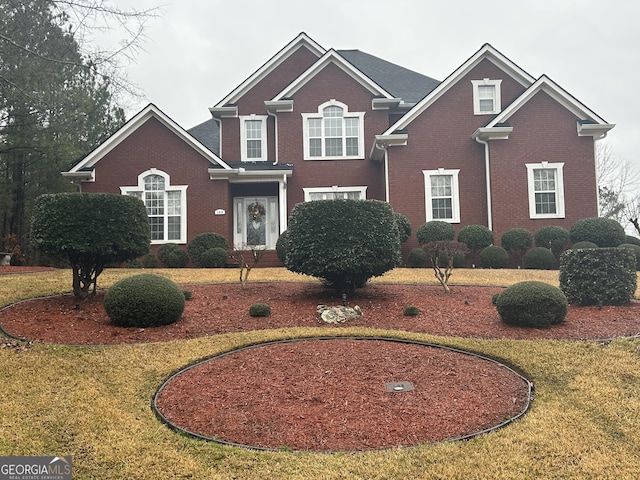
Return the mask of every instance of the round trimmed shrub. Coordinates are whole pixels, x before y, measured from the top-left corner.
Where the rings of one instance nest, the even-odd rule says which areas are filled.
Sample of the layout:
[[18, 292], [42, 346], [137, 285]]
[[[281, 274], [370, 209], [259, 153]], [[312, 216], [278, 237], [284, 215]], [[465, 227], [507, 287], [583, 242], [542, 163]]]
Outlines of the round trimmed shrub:
[[524, 254], [525, 254], [527, 250], [531, 248], [533, 240], [533, 235], [529, 230], [522, 228], [513, 228], [506, 231], [501, 238], [501, 246], [507, 250], [516, 260], [518, 267], [522, 266]]
[[269, 305], [265, 303], [255, 303], [250, 306], [249, 311], [249, 315], [253, 317], [266, 317], [271, 315], [271, 309]]
[[188, 245], [187, 248], [188, 255], [194, 265], [207, 268], [202, 263], [201, 256], [207, 251], [214, 248], [221, 248], [228, 251], [229, 247], [227, 240], [223, 235], [213, 232], [207, 232], [195, 236]]
[[483, 225], [472, 224], [464, 226], [458, 233], [458, 241], [465, 244], [470, 251], [478, 251], [490, 246], [493, 244], [494, 236], [492, 231]]
[[640, 246], [640, 238], [634, 236], [628, 235], [627, 236], [626, 234], [624, 243], [627, 244], [634, 244]]
[[228, 259], [228, 250], [225, 248], [216, 247], [205, 251], [200, 256], [200, 260], [199, 260], [201, 268], [220, 268], [224, 267]]
[[417, 316], [420, 312], [418, 307], [413, 305], [407, 305], [403, 310], [403, 316]]
[[581, 249], [594, 248], [598, 248], [598, 247], [595, 243], [587, 241], [582, 241], [575, 243], [569, 248], [574, 249]]
[[189, 261], [189, 257], [186, 251], [182, 250], [176, 243], [168, 243], [160, 246], [157, 253], [158, 258], [167, 268], [182, 268], [186, 267]]
[[420, 226], [416, 234], [419, 244], [422, 245], [432, 242], [445, 241], [452, 241], [455, 237], [455, 228], [449, 223], [437, 220], [433, 221], [430, 221]]
[[[461, 251], [456, 251], [453, 255], [453, 268], [462, 268], [464, 265], [465, 257], [465, 253]], [[438, 256], [438, 261], [440, 266], [446, 266], [449, 260], [447, 252], [441, 249]], [[428, 263], [428, 258], [427, 261]]]
[[554, 269], [556, 265], [556, 259], [553, 253], [550, 249], [543, 247], [534, 247], [524, 255], [524, 268], [527, 269], [550, 270]]
[[480, 264], [481, 268], [497, 269], [506, 268], [509, 260], [508, 252], [503, 247], [493, 245], [485, 248], [480, 252]]
[[414, 248], [409, 252], [407, 260], [408, 266], [411, 268], [421, 268], [426, 267], [427, 259], [427, 255], [425, 251], [421, 248]]
[[496, 292], [492, 297], [492, 305], [496, 305], [497, 301], [497, 300], [502, 292]]
[[150, 253], [149, 253], [144, 256], [142, 260], [142, 264], [143, 268], [157, 268], [158, 264], [158, 260], [156, 256]]
[[550, 249], [555, 256], [559, 256], [570, 239], [569, 231], [561, 227], [550, 225], [541, 228], [534, 234], [534, 242], [536, 247], [542, 247]]
[[575, 222], [570, 229], [570, 238], [573, 243], [584, 241], [589, 241], [596, 244], [599, 247], [616, 247], [625, 242], [626, 236], [624, 229], [619, 222], [610, 218], [600, 217], [583, 218]]
[[640, 271], [640, 245], [625, 243], [620, 245], [616, 248], [625, 248], [633, 252], [635, 256], [636, 262], [636, 269]]
[[166, 325], [176, 322], [182, 314], [185, 306], [185, 295], [178, 285], [169, 279], [155, 274], [141, 274], [119, 280], [108, 289], [104, 301], [104, 309], [115, 326], [145, 328]]
[[403, 214], [398, 212], [394, 212], [394, 218], [396, 226], [397, 227], [400, 241], [400, 243], [404, 243], [410, 238], [412, 231], [412, 227], [410, 222], [408, 218]]
[[524, 281], [512, 285], [499, 294], [496, 300], [496, 308], [503, 322], [512, 325], [522, 327], [542, 328], [563, 322], [566, 316], [568, 307], [567, 299], [560, 289], [547, 283], [535, 281]]

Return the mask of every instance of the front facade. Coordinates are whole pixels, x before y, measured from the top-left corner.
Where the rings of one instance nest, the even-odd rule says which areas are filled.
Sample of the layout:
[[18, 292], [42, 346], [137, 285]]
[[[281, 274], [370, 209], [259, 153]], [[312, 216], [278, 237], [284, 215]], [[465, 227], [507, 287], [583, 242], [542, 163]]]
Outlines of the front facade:
[[[280, 233], [285, 230], [291, 209], [299, 202], [338, 198], [377, 199], [389, 202], [395, 211], [407, 216], [415, 230], [428, 220], [450, 221], [458, 229], [469, 224], [482, 224], [492, 229], [497, 242], [504, 231], [518, 226], [533, 231], [550, 224], [568, 228], [578, 219], [598, 215], [594, 142], [614, 128], [547, 77], [534, 78], [487, 44], [441, 82], [356, 50], [325, 50], [303, 32], [210, 110], [212, 119], [186, 131], [153, 105], [147, 106], [97, 149], [64, 174], [87, 192], [108, 192], [134, 195], [146, 202], [153, 244], [176, 243], [185, 245], [200, 232], [221, 232], [235, 248], [274, 248]], [[418, 243], [414, 235], [405, 246], [405, 254]]]

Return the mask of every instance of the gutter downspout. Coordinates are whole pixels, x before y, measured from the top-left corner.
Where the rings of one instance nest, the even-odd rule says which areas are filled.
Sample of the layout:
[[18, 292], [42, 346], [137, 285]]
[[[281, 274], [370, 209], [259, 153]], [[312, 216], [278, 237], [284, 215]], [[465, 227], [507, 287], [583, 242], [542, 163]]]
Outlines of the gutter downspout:
[[373, 143], [375, 149], [384, 151], [384, 175], [385, 197], [385, 201], [390, 204], [390, 195], [389, 172], [388, 147], [388, 143], [382, 142], [381, 147], [377, 141]]
[[267, 110], [267, 114], [272, 117], [274, 118], [274, 133], [275, 155], [275, 161], [273, 162], [273, 166], [278, 165], [279, 161], [278, 135], [278, 126], [277, 115], [278, 114], [270, 112], [268, 108]]
[[489, 150], [489, 146], [488, 141], [481, 140], [477, 135], [474, 139], [479, 143], [484, 144], [485, 158], [485, 177], [486, 185], [487, 207], [487, 224], [489, 230], [493, 230], [492, 209], [492, 201], [491, 188], [490, 171]]
[[598, 182], [598, 164], [597, 145], [597, 141], [601, 140], [606, 138], [608, 132], [604, 132], [600, 137], [596, 138], [594, 137], [593, 147], [594, 153], [595, 176], [596, 180], [596, 198], [598, 199], [597, 204], [597, 210], [598, 216], [601, 216], [601, 212], [602, 208], [599, 200], [600, 198], [600, 194]]

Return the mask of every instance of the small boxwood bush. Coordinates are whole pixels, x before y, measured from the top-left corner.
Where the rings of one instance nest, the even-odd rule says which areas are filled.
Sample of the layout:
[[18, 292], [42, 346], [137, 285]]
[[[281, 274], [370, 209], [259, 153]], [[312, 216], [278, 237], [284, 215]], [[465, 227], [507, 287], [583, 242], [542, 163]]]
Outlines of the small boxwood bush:
[[113, 324], [122, 327], [137, 327], [142, 328], [166, 325], [176, 322], [182, 314], [185, 306], [185, 295], [178, 285], [169, 279], [155, 274], [141, 274], [119, 280], [107, 290], [104, 301], [104, 307]]
[[[453, 268], [461, 268], [464, 266], [465, 258], [465, 253], [461, 251], [456, 251], [453, 255]], [[438, 261], [440, 266], [446, 266], [449, 260], [448, 253], [443, 250], [439, 252]], [[430, 263], [427, 257], [427, 263]]]
[[410, 238], [412, 231], [412, 227], [410, 222], [408, 218], [403, 214], [398, 212], [394, 212], [394, 218], [395, 222], [398, 232], [400, 243], [405, 243]]
[[626, 234], [624, 243], [627, 244], [634, 244], [640, 246], [640, 238], [634, 236], [628, 235], [627, 236]]
[[570, 248], [573, 249], [581, 249], [594, 248], [598, 248], [598, 247], [595, 243], [587, 241], [581, 241], [573, 244]]
[[541, 228], [534, 234], [534, 242], [536, 247], [544, 247], [550, 249], [557, 258], [563, 250], [565, 246], [569, 243], [570, 237], [569, 231], [564, 228], [557, 226], [550, 225]]
[[493, 232], [484, 225], [473, 224], [462, 227], [458, 234], [458, 241], [465, 244], [470, 251], [479, 251], [493, 244], [494, 237]]
[[432, 242], [447, 241], [452, 241], [455, 237], [455, 228], [449, 223], [437, 220], [433, 221], [430, 221], [420, 226], [416, 233], [419, 244], [422, 245]]
[[219, 268], [224, 267], [228, 259], [228, 250], [225, 248], [216, 247], [205, 251], [200, 256], [199, 261], [199, 265], [204, 268]]
[[157, 268], [158, 264], [158, 260], [156, 256], [150, 253], [149, 253], [144, 256], [142, 260], [142, 264], [143, 268]]
[[255, 303], [250, 306], [249, 311], [249, 315], [253, 317], [266, 317], [271, 315], [271, 309], [269, 305], [265, 303]]
[[573, 243], [584, 241], [588, 241], [594, 243], [599, 247], [615, 247], [625, 242], [626, 236], [624, 229], [617, 221], [610, 218], [600, 217], [583, 218], [575, 222], [570, 229], [570, 238]]
[[427, 261], [427, 255], [425, 251], [421, 248], [413, 248], [409, 253], [407, 260], [408, 266], [411, 268], [421, 268], [426, 267]]
[[534, 247], [525, 254], [523, 262], [525, 269], [551, 270], [555, 268], [556, 264], [556, 259], [550, 248], [540, 247]]
[[277, 241], [275, 246], [278, 259], [283, 263], [286, 261], [286, 256], [288, 249], [288, 235], [286, 230], [280, 234]]
[[499, 293], [495, 293], [492, 297], [492, 304], [496, 306], [497, 300], [502, 292], [497, 292]]
[[207, 268], [206, 266], [202, 264], [202, 255], [207, 251], [214, 248], [221, 248], [228, 252], [229, 247], [226, 238], [221, 234], [213, 232], [207, 232], [195, 236], [188, 245], [187, 248], [188, 255], [194, 265]]
[[560, 289], [547, 283], [535, 281], [527, 281], [517, 283], [507, 288], [499, 294], [496, 300], [496, 308], [502, 320], [508, 324], [523, 327], [541, 328], [563, 322], [567, 314], [568, 304], [566, 297]]
[[522, 228], [511, 228], [504, 233], [501, 238], [501, 246], [507, 250], [516, 260], [518, 267], [522, 267], [524, 254], [531, 248], [533, 240], [533, 235], [529, 230]]
[[189, 261], [189, 257], [186, 251], [182, 250], [179, 245], [172, 243], [168, 243], [160, 246], [157, 253], [158, 258], [167, 268], [182, 268], [186, 267]]
[[636, 259], [633, 252], [625, 248], [599, 248], [595, 249], [572, 249], [565, 252], [561, 258], [559, 279], [561, 288], [570, 303], [584, 306], [589, 305], [621, 305], [628, 304], [633, 297], [637, 286]]
[[417, 306], [413, 305], [407, 305], [403, 310], [403, 315], [406, 316], [417, 316], [420, 312], [419, 308]]
[[506, 268], [509, 260], [508, 252], [503, 247], [493, 245], [485, 248], [480, 252], [480, 264], [481, 268], [499, 269]]

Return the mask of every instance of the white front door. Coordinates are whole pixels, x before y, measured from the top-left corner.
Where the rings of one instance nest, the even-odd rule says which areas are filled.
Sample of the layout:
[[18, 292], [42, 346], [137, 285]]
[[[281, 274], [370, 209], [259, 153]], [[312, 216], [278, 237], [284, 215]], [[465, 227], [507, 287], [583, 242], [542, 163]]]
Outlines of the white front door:
[[234, 245], [236, 249], [255, 248], [260, 248], [275, 249], [275, 245], [279, 234], [277, 197], [234, 197]]

